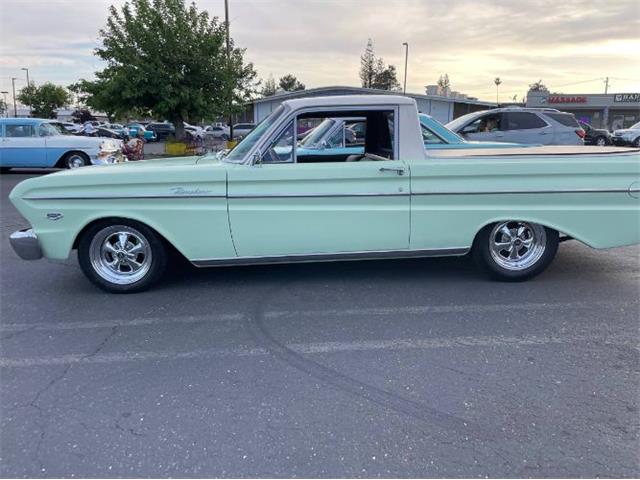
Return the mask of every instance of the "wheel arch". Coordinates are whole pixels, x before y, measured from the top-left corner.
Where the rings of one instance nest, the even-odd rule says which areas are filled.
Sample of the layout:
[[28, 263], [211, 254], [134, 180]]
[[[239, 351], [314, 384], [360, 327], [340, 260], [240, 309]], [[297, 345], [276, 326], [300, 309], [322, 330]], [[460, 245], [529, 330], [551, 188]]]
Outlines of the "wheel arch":
[[77, 149], [73, 149], [65, 151], [60, 157], [59, 157], [54, 166], [57, 168], [65, 167], [64, 162], [66, 158], [70, 155], [75, 153], [80, 154], [81, 154], [86, 157], [86, 158], [90, 163], [90, 155], [85, 152], [85, 151]]
[[91, 219], [76, 233], [72, 245], [72, 250], [77, 249], [81, 237], [93, 226], [99, 223], [115, 223], [124, 220], [138, 223], [152, 230], [161, 240], [169, 250], [187, 260], [187, 258], [181, 250], [171, 241], [167, 237], [165, 233], [151, 222], [139, 219], [132, 216], [112, 215], [114, 216], [102, 216]]
[[552, 230], [557, 231], [559, 235], [564, 235], [579, 241], [590, 247], [595, 248], [595, 246], [586, 239], [583, 234], [565, 226], [533, 216], [522, 215], [517, 217], [507, 217], [497, 216], [490, 219], [481, 224], [477, 229], [473, 239], [472, 245], [474, 245], [478, 236], [486, 227], [497, 223], [509, 221], [521, 221], [531, 223], [535, 223]]

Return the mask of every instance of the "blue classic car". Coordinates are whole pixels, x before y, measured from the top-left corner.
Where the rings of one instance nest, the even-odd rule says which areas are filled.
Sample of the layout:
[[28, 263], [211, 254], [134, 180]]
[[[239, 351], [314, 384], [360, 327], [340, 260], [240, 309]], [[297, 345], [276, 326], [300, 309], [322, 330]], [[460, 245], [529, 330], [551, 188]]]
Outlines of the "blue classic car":
[[0, 168], [5, 171], [12, 167], [41, 168], [61, 167], [70, 169], [87, 165], [105, 163], [105, 161], [99, 158], [100, 147], [105, 138], [68, 135], [63, 135], [54, 125], [55, 121], [46, 119], [24, 118], [5, 118], [0, 120]]
[[149, 142], [153, 142], [157, 140], [157, 136], [154, 130], [147, 130], [142, 124], [134, 122], [127, 125], [129, 136], [133, 137], [137, 137], [142, 130], [143, 134], [144, 141]]

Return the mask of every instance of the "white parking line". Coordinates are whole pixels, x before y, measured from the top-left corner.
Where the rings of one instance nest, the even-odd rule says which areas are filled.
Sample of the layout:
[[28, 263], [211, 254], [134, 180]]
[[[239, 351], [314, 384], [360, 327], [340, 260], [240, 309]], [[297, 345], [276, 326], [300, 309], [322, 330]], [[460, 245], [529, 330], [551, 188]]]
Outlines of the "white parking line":
[[[372, 340], [345, 342], [300, 343], [288, 344], [287, 348], [302, 354], [325, 354], [345, 352], [385, 350], [428, 349], [482, 347], [519, 347], [586, 342], [594, 342], [611, 345], [624, 346], [638, 349], [638, 344], [623, 336], [564, 335], [550, 336], [526, 335], [522, 336], [485, 336], [473, 337], [469, 336], [445, 338]], [[144, 361], [194, 359], [224, 356], [260, 356], [269, 354], [267, 348], [240, 346], [235, 348], [225, 349], [217, 348], [186, 351], [147, 351], [100, 353], [95, 355], [79, 354], [17, 358], [0, 358], [0, 367], [15, 368], [77, 364], [102, 364]]]
[[[311, 317], [384, 316], [399, 315], [413, 315], [459, 313], [476, 313], [522, 311], [532, 311], [546, 309], [567, 309], [614, 308], [620, 310], [634, 308], [640, 311], [640, 301], [625, 302], [605, 301], [596, 302], [561, 302], [539, 303], [507, 304], [424, 305], [414, 306], [380, 307], [347, 309], [299, 310], [268, 311], [264, 313], [264, 318], [268, 319], [294, 317], [300, 318]], [[14, 323], [0, 324], [0, 332], [12, 332], [30, 330], [45, 330], [49, 331], [64, 330], [109, 328], [116, 327], [134, 327], [159, 324], [215, 322], [237, 321], [247, 317], [245, 313], [229, 313], [227, 314], [199, 315], [176, 317], [155, 317], [127, 319], [113, 319], [102, 321], [85, 321], [52, 323], [48, 322], [26, 323]]]

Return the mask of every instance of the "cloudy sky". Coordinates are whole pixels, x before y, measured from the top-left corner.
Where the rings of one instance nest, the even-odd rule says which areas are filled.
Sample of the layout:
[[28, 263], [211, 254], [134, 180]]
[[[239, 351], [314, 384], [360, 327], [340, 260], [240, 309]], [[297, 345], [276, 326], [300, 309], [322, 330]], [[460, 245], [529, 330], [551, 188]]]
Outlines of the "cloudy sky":
[[[611, 2], [580, 0], [501, 1], [437, 0], [230, 0], [231, 33], [238, 45], [247, 49], [246, 58], [254, 63], [260, 77], [279, 76], [291, 72], [309, 87], [332, 85], [358, 85], [359, 58], [369, 37], [373, 39], [376, 53], [398, 68], [401, 82], [404, 69], [404, 41], [410, 44], [407, 91], [423, 94], [425, 85], [435, 83], [440, 74], [448, 72], [453, 89], [490, 100], [495, 99], [494, 77], [501, 76], [501, 98], [524, 95], [528, 84], [541, 78], [552, 90], [570, 93], [600, 93], [604, 91], [604, 77], [610, 76], [610, 92], [640, 92], [640, 0], [618, 0]], [[29, 67], [31, 79], [38, 83], [48, 81], [66, 85], [80, 78], [91, 78], [94, 71], [103, 65], [91, 53], [98, 43], [98, 30], [105, 25], [108, 4], [122, 4], [123, 0], [0, 0], [0, 89], [11, 91], [11, 77], [17, 77], [16, 89], [25, 85], [23, 67]], [[198, 6], [215, 16], [224, 17], [223, 0], [197, 0]]]

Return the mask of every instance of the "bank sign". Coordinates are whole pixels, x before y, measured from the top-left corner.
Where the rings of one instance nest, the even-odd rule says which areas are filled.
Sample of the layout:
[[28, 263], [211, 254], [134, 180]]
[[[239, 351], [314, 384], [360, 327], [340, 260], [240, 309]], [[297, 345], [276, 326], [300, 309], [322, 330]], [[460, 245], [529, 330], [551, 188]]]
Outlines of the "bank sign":
[[640, 93], [627, 93], [623, 94], [615, 94], [614, 97], [614, 102], [621, 103], [633, 103], [640, 102]]

